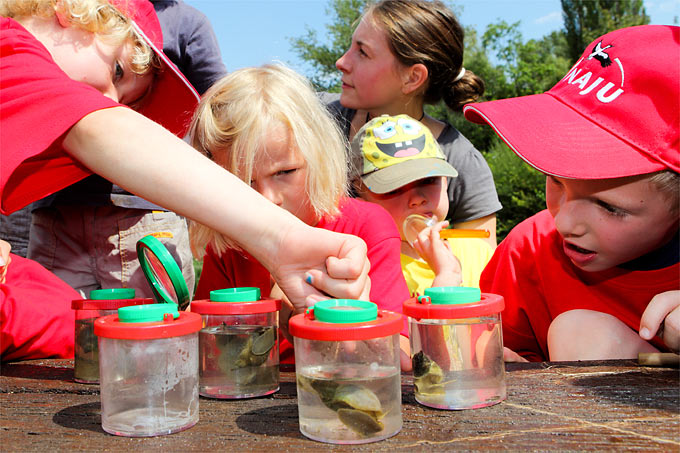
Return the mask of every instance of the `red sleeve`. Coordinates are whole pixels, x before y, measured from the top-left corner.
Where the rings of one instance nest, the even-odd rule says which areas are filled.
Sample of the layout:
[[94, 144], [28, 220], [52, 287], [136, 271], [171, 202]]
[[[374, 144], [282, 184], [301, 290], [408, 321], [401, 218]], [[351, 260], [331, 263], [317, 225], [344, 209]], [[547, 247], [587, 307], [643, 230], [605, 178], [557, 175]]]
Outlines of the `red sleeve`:
[[206, 254], [203, 259], [203, 263], [202, 268], [194, 298], [196, 300], [207, 300], [210, 296], [210, 291], [219, 289], [236, 287], [233, 279], [233, 275], [225, 268], [224, 263], [214, 252], [210, 246], [207, 247]]
[[64, 134], [83, 117], [94, 111], [120, 105], [104, 96], [92, 87], [70, 79], [54, 62], [46, 48], [16, 21], [6, 18], [0, 18], [0, 72], [2, 79], [0, 86], [0, 143], [2, 143], [0, 163], [0, 212], [7, 214], [76, 182], [92, 173], [61, 150], [61, 142]]
[[217, 255], [211, 246], [208, 246], [203, 262], [203, 266], [195, 294], [195, 299], [209, 299], [210, 291], [224, 288], [243, 287], [260, 287], [262, 299], [269, 297], [271, 286], [270, 274], [261, 264], [245, 252], [230, 250], [225, 251], [222, 255]]
[[0, 285], [0, 316], [1, 332], [0, 349], [2, 362], [53, 357], [60, 358], [73, 358], [75, 315], [70, 303], [76, 299], [81, 299], [80, 294], [50, 272], [35, 262], [12, 254], [10, 263], [7, 269], [6, 282]]
[[[484, 292], [502, 295], [505, 300], [505, 308], [502, 314], [503, 345], [532, 361], [541, 361], [548, 360], [548, 351], [542, 351], [525, 308], [535, 305], [544, 305], [541, 285], [537, 280], [538, 273], [534, 267], [536, 263], [536, 254], [531, 244], [530, 224], [526, 222], [515, 227], [496, 249], [492, 258], [483, 271], [480, 280], [480, 288]], [[544, 320], [549, 325], [550, 319]]]

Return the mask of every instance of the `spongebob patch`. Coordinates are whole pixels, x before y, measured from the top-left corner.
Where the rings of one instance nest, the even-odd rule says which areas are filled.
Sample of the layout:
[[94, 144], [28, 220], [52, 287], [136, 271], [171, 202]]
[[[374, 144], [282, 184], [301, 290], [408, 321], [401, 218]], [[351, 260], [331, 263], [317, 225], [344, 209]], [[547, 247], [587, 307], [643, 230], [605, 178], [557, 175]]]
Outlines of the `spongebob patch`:
[[367, 174], [379, 169], [412, 159], [433, 158], [446, 159], [429, 130], [419, 122], [406, 115], [399, 115], [394, 117], [377, 118], [374, 125], [367, 130], [362, 142], [362, 152], [365, 158], [364, 163], [363, 174]]

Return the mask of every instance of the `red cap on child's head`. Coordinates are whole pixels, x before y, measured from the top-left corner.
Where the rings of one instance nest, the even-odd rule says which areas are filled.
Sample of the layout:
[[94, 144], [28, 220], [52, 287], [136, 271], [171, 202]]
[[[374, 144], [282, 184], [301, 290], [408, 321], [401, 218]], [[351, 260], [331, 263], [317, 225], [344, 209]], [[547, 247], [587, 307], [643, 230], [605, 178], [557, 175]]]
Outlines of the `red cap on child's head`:
[[594, 41], [562, 80], [546, 93], [535, 95], [466, 105], [463, 112], [468, 120], [478, 123], [488, 123], [516, 154], [542, 172], [561, 177], [581, 179], [602, 179], [644, 174], [667, 169], [679, 172], [680, 82], [680, 27], [647, 25], [621, 29], [606, 34]]
[[160, 73], [156, 76], [152, 90], [146, 97], [138, 111], [147, 117], [157, 122], [178, 136], [183, 136], [187, 131], [193, 114], [200, 100], [200, 96], [184, 76], [162, 51], [163, 47], [163, 37], [160, 24], [153, 6], [148, 0], [109, 0], [113, 5], [134, 22], [137, 31], [145, 40], [163, 62], [163, 67]]

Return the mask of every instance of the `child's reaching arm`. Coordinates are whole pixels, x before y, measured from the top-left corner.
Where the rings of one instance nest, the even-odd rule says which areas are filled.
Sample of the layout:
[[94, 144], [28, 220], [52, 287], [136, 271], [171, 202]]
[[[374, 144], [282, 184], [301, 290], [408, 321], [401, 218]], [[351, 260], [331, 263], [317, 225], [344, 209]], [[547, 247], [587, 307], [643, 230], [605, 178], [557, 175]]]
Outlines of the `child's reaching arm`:
[[658, 334], [663, 340], [667, 347], [676, 352], [680, 351], [680, 290], [675, 290], [658, 294], [654, 296], [645, 310], [641, 318], [639, 336], [648, 341]]
[[432, 283], [431, 287], [456, 286], [462, 285], [462, 271], [461, 264], [457, 257], [453, 254], [446, 241], [440, 238], [440, 231], [448, 225], [448, 221], [441, 221], [431, 227], [427, 227], [421, 230], [413, 244], [414, 249], [428, 264], [435, 274], [435, 277]]
[[236, 177], [202, 155], [159, 125], [133, 111], [123, 107], [113, 107], [88, 114], [72, 127], [64, 138], [63, 147], [70, 155], [95, 173], [148, 200], [203, 224], [231, 238], [248, 251], [276, 277], [278, 283], [294, 303], [304, 305], [308, 298], [323, 298], [324, 294], [342, 298], [354, 294], [360, 294], [370, 286], [368, 276], [369, 264], [366, 258], [366, 244], [359, 238], [309, 227], [286, 211], [275, 206]]

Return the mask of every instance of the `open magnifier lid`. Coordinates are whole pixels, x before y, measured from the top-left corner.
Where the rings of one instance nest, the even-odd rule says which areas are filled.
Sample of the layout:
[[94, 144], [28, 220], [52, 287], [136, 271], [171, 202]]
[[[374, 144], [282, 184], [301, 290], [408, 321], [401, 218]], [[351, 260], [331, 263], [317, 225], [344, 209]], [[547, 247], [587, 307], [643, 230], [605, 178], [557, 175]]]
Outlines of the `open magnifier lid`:
[[160, 303], [169, 303], [184, 306], [190, 302], [190, 295], [187, 286], [180, 269], [176, 262], [165, 246], [157, 239], [151, 235], [148, 235], [138, 241], [136, 247], [139, 261], [146, 278], [150, 284], [156, 300]]

